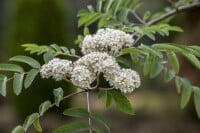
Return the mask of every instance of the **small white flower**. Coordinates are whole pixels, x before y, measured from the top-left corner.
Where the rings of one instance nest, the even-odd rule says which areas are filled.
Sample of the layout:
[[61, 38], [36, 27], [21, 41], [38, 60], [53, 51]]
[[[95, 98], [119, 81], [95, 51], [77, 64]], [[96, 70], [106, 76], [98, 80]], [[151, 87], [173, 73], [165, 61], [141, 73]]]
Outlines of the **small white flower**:
[[99, 29], [96, 34], [92, 35], [87, 35], [84, 39], [82, 45], [82, 52], [84, 55], [88, 54], [92, 52], [106, 52], [110, 54], [111, 55], [118, 52], [124, 47], [131, 47], [131, 46], [134, 41], [131, 35], [119, 30], [107, 28], [105, 29]]
[[119, 89], [121, 92], [126, 93], [130, 93], [132, 92], [141, 85], [140, 77], [137, 72], [130, 69], [123, 69], [125, 68], [121, 69], [120, 71], [116, 71], [114, 75], [109, 77], [109, 78], [106, 79], [109, 81], [110, 85], [114, 87], [115, 89]]
[[75, 66], [72, 73], [71, 78], [72, 83], [77, 86], [84, 88], [88, 88], [89, 85], [93, 82], [95, 78], [95, 74], [90, 71], [84, 66], [82, 65], [78, 65], [80, 66]]
[[105, 72], [106, 70], [111, 69], [117, 67], [119, 67], [114, 57], [111, 56], [104, 52], [105, 53], [101, 52], [93, 52], [91, 53], [86, 55], [81, 58], [74, 63], [75, 66], [82, 65], [84, 66], [93, 73], [101, 72]]
[[60, 81], [61, 80], [71, 73], [73, 68], [73, 65], [71, 61], [57, 58], [55, 58], [53, 59], [46, 64], [44, 64], [41, 68], [40, 73], [42, 78], [47, 78], [51, 77], [55, 79], [56, 81]]

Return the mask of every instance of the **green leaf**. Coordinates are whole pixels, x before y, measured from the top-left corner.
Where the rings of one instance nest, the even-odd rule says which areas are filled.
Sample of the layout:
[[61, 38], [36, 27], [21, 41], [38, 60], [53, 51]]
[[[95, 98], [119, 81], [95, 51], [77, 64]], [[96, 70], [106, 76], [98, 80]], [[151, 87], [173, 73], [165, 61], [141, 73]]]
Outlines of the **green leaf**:
[[34, 113], [32, 114], [26, 118], [26, 119], [23, 125], [25, 131], [39, 118], [39, 114], [38, 113]]
[[90, 129], [90, 126], [86, 123], [80, 122], [76, 122], [78, 123], [73, 123], [65, 125], [64, 125], [53, 131], [53, 133], [69, 133], [78, 132], [85, 131]]
[[192, 93], [192, 88], [189, 81], [187, 79], [183, 78], [182, 79], [182, 86], [183, 84], [182, 88], [181, 101], [181, 107], [182, 109], [185, 108], [189, 101]]
[[98, 22], [98, 27], [99, 29], [103, 27], [105, 27], [105, 26], [107, 23], [108, 22], [107, 17], [106, 15], [105, 15], [101, 17]]
[[60, 47], [61, 49], [64, 53], [65, 54], [67, 55], [71, 53], [70, 52], [68, 48], [63, 46]]
[[175, 53], [171, 51], [169, 51], [168, 53], [167, 51], [167, 56], [170, 63], [172, 67], [176, 73], [177, 75], [179, 72], [179, 68], [180, 68], [178, 59]]
[[100, 128], [96, 127], [92, 127], [92, 131], [94, 131], [94, 133], [104, 133], [104, 131]]
[[115, 2], [113, 8], [113, 14], [115, 17], [120, 8], [120, 6], [123, 2], [123, 0], [115, 0]]
[[78, 23], [78, 27], [84, 26], [82, 25], [88, 26], [99, 19], [103, 14], [99, 13], [88, 13], [86, 14], [79, 19]]
[[173, 31], [180, 32], [184, 32], [182, 28], [177, 26], [170, 26], [169, 25], [168, 30]]
[[165, 82], [169, 82], [175, 77], [176, 73], [173, 69], [171, 70], [167, 70], [165, 71], [164, 80]]
[[181, 54], [187, 53], [190, 51], [181, 45], [179, 45], [171, 43], [161, 43], [159, 44], [153, 44], [152, 47], [157, 49], [161, 51], [171, 51], [178, 52], [183, 53]]
[[38, 75], [39, 71], [38, 69], [33, 69], [28, 72], [26, 78], [25, 76], [24, 87], [26, 88], [30, 87], [30, 86], [36, 77]]
[[143, 33], [147, 36], [152, 40], [155, 41], [156, 38], [155, 38], [154, 34], [147, 30], [143, 29]]
[[54, 58], [54, 56], [51, 52], [47, 52], [43, 55], [43, 59], [45, 63], [47, 63]]
[[39, 120], [40, 119], [36, 119], [33, 124], [35, 129], [39, 132], [42, 132], [42, 128], [40, 123]]
[[101, 115], [97, 114], [91, 114], [91, 118], [97, 121], [105, 126], [108, 131], [109, 132], [110, 132], [110, 128], [108, 127], [108, 123], [107, 122]]
[[158, 58], [154, 59], [156, 60], [152, 60], [154, 61], [150, 63], [152, 63], [150, 73], [150, 78], [154, 78], [159, 75], [161, 71], [162, 71], [164, 67], [163, 64], [163, 60]]
[[129, 21], [128, 20], [128, 15], [130, 10], [126, 8], [123, 8], [120, 12], [118, 16], [120, 21], [125, 22]]
[[181, 93], [182, 83], [182, 79], [178, 76], [176, 76], [175, 81], [178, 94], [179, 93]]
[[75, 49], [70, 49], [70, 51], [72, 55], [76, 55], [76, 53]]
[[12, 132], [10, 133], [25, 133], [24, 128], [20, 125], [16, 127], [12, 130]]
[[133, 115], [134, 114], [133, 109], [129, 101], [121, 92], [113, 91], [112, 90], [111, 94], [116, 104], [117, 109], [120, 109], [118, 110], [126, 114]]
[[68, 108], [70, 109], [66, 109], [63, 113], [65, 115], [75, 117], [85, 118], [89, 118], [90, 116], [90, 115], [86, 109], [80, 108]]
[[89, 30], [87, 26], [85, 26], [84, 29], [84, 36], [86, 36], [86, 35], [90, 34]]
[[7, 77], [4, 75], [0, 75], [0, 93], [2, 96], [6, 96], [7, 90], [6, 89]]
[[29, 51], [31, 53], [29, 54], [37, 53], [37, 55], [39, 55], [48, 51], [53, 51], [53, 49], [51, 47], [47, 46], [44, 45], [40, 46], [36, 44], [23, 44], [22, 47], [25, 47], [25, 51]]
[[117, 62], [118, 62], [122, 64], [126, 67], [130, 67], [131, 65], [129, 60], [123, 57], [118, 57], [116, 58]]
[[104, 6], [104, 12], [109, 12], [109, 8], [110, 10], [112, 3], [113, 5], [114, 0], [106, 0], [106, 2]]
[[107, 91], [103, 90], [100, 90], [98, 93], [98, 98], [102, 98], [102, 97], [106, 96]]
[[194, 93], [194, 98], [193, 96], [194, 100], [194, 103], [197, 114], [200, 119], [200, 88], [198, 87], [193, 87]]
[[144, 13], [143, 20], [145, 22], [150, 18], [151, 14], [151, 12], [149, 11], [147, 11]]
[[151, 69], [150, 64], [150, 59], [149, 55], [145, 57], [143, 67], [143, 72], [144, 76], [147, 76], [150, 72]]
[[183, 53], [183, 54], [194, 66], [198, 69], [200, 69], [200, 62], [197, 57], [189, 53]]
[[55, 103], [58, 108], [61, 100], [62, 100], [64, 92], [63, 92], [62, 88], [56, 88], [58, 89], [54, 89], [53, 91]]
[[104, 0], [98, 0], [97, 3], [96, 8], [97, 12], [101, 12], [102, 11], [102, 7], [103, 3]]
[[41, 117], [51, 106], [51, 102], [50, 101], [46, 101], [42, 103], [39, 107], [39, 113]]
[[12, 64], [0, 64], [0, 71], [9, 71], [23, 73], [24, 72], [23, 68], [18, 65]]
[[13, 89], [15, 94], [18, 95], [21, 93], [23, 86], [24, 73], [16, 73], [14, 74], [13, 85]]
[[52, 47], [56, 52], [60, 53], [61, 51], [60, 47], [56, 44], [51, 44], [50, 47]]
[[140, 61], [138, 54], [139, 53], [130, 53], [130, 55], [132, 60], [135, 64], [139, 63], [139, 59]]
[[29, 65], [34, 68], [40, 68], [40, 63], [34, 59], [30, 57], [26, 56], [18, 55], [19, 56], [15, 56], [8, 60], [13, 61], [25, 63]]
[[153, 48], [145, 45], [143, 44], [142, 44], [137, 48], [139, 48], [150, 53], [159, 57], [159, 58], [163, 58], [163, 56], [161, 52], [156, 49]]
[[80, 17], [86, 15], [88, 12], [89, 14], [89, 11], [85, 9], [80, 9], [77, 14], [77, 17]]

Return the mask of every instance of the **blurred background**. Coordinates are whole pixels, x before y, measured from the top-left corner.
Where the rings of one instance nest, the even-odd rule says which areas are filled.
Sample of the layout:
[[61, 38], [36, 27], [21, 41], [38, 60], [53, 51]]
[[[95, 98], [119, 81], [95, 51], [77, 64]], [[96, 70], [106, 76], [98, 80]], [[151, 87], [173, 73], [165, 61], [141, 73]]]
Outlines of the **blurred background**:
[[[18, 54], [26, 54], [20, 46], [22, 43], [36, 43], [42, 45], [47, 45], [55, 43], [59, 45], [63, 45], [72, 48], [78, 48], [74, 43], [76, 35], [82, 33], [77, 27], [77, 11], [81, 8], [86, 8], [86, 4], [94, 4], [95, 0], [11, 0], [0, 0], [0, 62], [5, 62], [12, 56]], [[176, 89], [173, 82], [169, 84], [164, 84], [161, 76], [156, 79], [148, 79], [142, 78], [142, 86], [131, 95], [128, 96], [135, 110], [136, 114], [135, 116], [128, 116], [116, 111], [112, 106], [109, 110], [105, 109], [105, 102], [101, 98], [99, 101], [96, 95], [92, 95], [92, 111], [100, 113], [106, 117], [113, 133], [196, 133], [200, 133], [200, 121], [197, 117], [194, 108], [192, 100], [186, 109], [181, 110], [179, 105], [180, 97], [176, 92]], [[62, 82], [55, 85], [54, 81], [48, 80], [44, 80], [44, 84], [38, 84], [39, 78], [35, 81], [36, 85], [31, 86], [28, 90], [24, 90], [22, 94], [18, 97], [14, 95], [10, 86], [9, 96], [5, 98], [0, 95], [0, 133], [9, 133], [16, 126], [22, 123], [27, 115], [38, 111], [38, 107], [44, 100], [52, 100], [52, 90], [58, 86], [64, 86], [66, 93], [72, 91], [73, 87], [68, 84]], [[171, 23], [173, 25], [180, 25], [185, 32], [177, 34], [172, 34], [167, 38], [159, 38], [157, 42], [173, 42], [185, 44], [200, 44], [200, 9], [196, 9], [188, 12], [179, 14]], [[45, 116], [41, 118], [41, 122], [44, 129], [44, 133], [50, 133], [52, 130], [60, 125], [75, 120], [58, 114], [67, 107], [72, 106], [84, 106], [85, 104], [84, 95], [79, 95], [62, 104], [60, 109], [55, 108], [48, 112]], [[199, 78], [199, 72], [191, 65], [180, 56], [181, 64], [181, 76], [188, 77], [193, 85], [200, 85]], [[145, 4], [141, 11], [142, 12], [146, 10], [157, 11], [164, 8], [168, 3], [164, 0], [154, 0], [150, 1], [146, 0], [142, 0]], [[28, 133], [35, 133], [35, 129], [30, 129]], [[148, 39], [144, 41], [148, 44]]]

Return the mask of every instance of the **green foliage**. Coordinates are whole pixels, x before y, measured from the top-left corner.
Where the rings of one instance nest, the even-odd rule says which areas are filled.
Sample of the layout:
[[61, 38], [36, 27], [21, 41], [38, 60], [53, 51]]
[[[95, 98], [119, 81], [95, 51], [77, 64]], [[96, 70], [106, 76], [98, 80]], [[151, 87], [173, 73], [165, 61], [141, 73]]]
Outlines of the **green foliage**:
[[178, 59], [175, 53], [176, 52], [169, 51], [168, 53], [167, 51], [167, 56], [170, 63], [173, 69], [176, 73], [177, 75], [179, 72], [179, 68], [180, 68]]
[[63, 55], [73, 57], [77, 57], [77, 56], [74, 49], [68, 49], [68, 48], [63, 46], [59, 46], [55, 44], [49, 45], [51, 46], [43, 45], [42, 46], [35, 44], [24, 44], [21, 46], [25, 48], [25, 51], [29, 51], [31, 55], [32, 54], [37, 53], [37, 55], [39, 55], [47, 53], [47, 52], [52, 54], [54, 56]]
[[25, 63], [29, 65], [33, 68], [39, 69], [40, 67], [40, 63], [34, 59], [32, 58], [31, 57], [18, 55], [19, 56], [15, 56], [11, 58], [10, 57], [10, 61], [20, 62]]
[[15, 94], [18, 95], [21, 93], [23, 85], [24, 73], [15, 73], [14, 76], [13, 85], [13, 89]]
[[13, 129], [11, 133], [25, 133], [24, 128], [22, 126], [18, 126], [14, 129]]
[[25, 78], [24, 85], [25, 88], [29, 88], [36, 77], [39, 73], [39, 70], [37, 69], [32, 69], [28, 72], [27, 73], [27, 74]]
[[115, 102], [116, 106], [121, 112], [131, 115], [135, 114], [134, 113], [133, 109], [129, 101], [124, 95], [117, 91], [112, 91], [111, 94]]
[[[25, 89], [26, 88], [28, 88], [32, 83], [37, 75], [38, 75], [40, 67], [40, 63], [34, 59], [30, 57], [26, 56], [15, 56], [11, 58], [10, 57], [10, 61], [13, 61], [23, 63], [30, 65], [32, 68], [29, 72], [26, 73], [22, 67], [17, 64], [0, 64], [0, 71], [3, 71], [14, 72], [13, 77], [13, 78], [8, 79], [11, 80], [13, 79], [13, 90], [16, 95], [19, 95], [21, 92], [24, 84]], [[6, 87], [7, 77], [4, 75], [3, 74], [0, 78], [0, 94], [4, 96], [6, 96]]]
[[[108, 126], [107, 122], [101, 115], [97, 114], [90, 114], [86, 109], [80, 108], [68, 108], [70, 109], [66, 109], [63, 113], [65, 115], [73, 117], [84, 118], [92, 118], [92, 119], [97, 121], [105, 126], [109, 133], [110, 131], [110, 130]], [[98, 130], [100, 129], [95, 129], [98, 127], [94, 127], [94, 130], [97, 130], [97, 132], [102, 132]]]
[[76, 132], [85, 131], [90, 129], [90, 126], [86, 123], [80, 122], [76, 122], [78, 123], [73, 123], [65, 125], [64, 125], [53, 131], [53, 133], [69, 133]]
[[41, 127], [39, 119], [36, 119], [33, 124], [35, 129], [39, 132], [42, 132], [42, 127]]
[[165, 82], [169, 82], [176, 76], [176, 72], [172, 69], [170, 70], [165, 70], [164, 80]]
[[200, 88], [198, 87], [193, 87], [194, 93], [194, 103], [197, 113], [197, 114], [200, 119]]
[[38, 120], [39, 116], [39, 114], [38, 113], [34, 113], [32, 114], [26, 118], [25, 123], [24, 121], [23, 127], [25, 131], [37, 120]]
[[42, 103], [39, 107], [39, 113], [41, 117], [51, 106], [51, 102], [50, 101], [46, 101]]
[[23, 73], [24, 72], [23, 68], [18, 65], [12, 64], [0, 64], [0, 71], [9, 71]]
[[182, 88], [181, 103], [181, 108], [185, 108], [189, 101], [192, 93], [192, 88], [188, 80], [184, 78], [182, 78]]
[[6, 96], [6, 91], [7, 93], [6, 89], [7, 77], [3, 75], [0, 75], [0, 93], [2, 96]]
[[90, 115], [86, 109], [80, 108], [68, 108], [70, 109], [66, 109], [63, 113], [65, 115], [75, 117], [86, 118], [90, 117]]
[[99, 95], [99, 98], [104, 97], [106, 98], [106, 107], [110, 107], [110, 106], [112, 102], [112, 100], [114, 101], [117, 109], [123, 113], [131, 115], [134, 115], [134, 112], [130, 102], [124, 95], [117, 91], [112, 90], [110, 91], [100, 91], [98, 95]]
[[58, 108], [61, 100], [62, 100], [64, 93], [62, 89], [63, 88], [56, 88], [58, 89], [54, 89], [53, 91], [55, 103]]

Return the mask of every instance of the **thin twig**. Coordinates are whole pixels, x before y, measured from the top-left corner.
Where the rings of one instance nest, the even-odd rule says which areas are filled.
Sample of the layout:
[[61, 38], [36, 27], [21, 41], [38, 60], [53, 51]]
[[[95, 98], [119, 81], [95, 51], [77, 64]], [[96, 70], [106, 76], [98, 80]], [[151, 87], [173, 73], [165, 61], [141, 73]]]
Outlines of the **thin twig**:
[[[91, 90], [81, 90], [83, 91], [79, 91], [77, 92], [71, 93], [63, 97], [61, 100], [62, 101], [73, 96], [83, 93], [90, 91]], [[56, 104], [57, 103], [52, 103], [54, 104], [51, 104], [50, 108], [54, 107]]]
[[[13, 77], [8, 78], [6, 82], [8, 82], [14, 79], [14, 75]], [[23, 72], [25, 76], [26, 74], [27, 76], [28, 72]]]
[[104, 88], [100, 87], [96, 89], [101, 90], [107, 91], [114, 90], [114, 88]]
[[146, 24], [140, 17], [140, 15], [139, 17], [135, 11], [132, 12], [132, 13], [137, 20], [144, 25], [146, 25]]
[[143, 36], [142, 37], [138, 37], [133, 43], [134, 46], [139, 40], [140, 42], [140, 40]]
[[8, 82], [14, 79], [14, 77], [10, 77], [12, 78], [8, 78], [6, 82]]
[[179, 7], [176, 9], [172, 10], [161, 16], [148, 22], [146, 25], [149, 26], [157, 23], [165, 19], [178, 13], [181, 13], [195, 8], [199, 8], [200, 6], [200, 2], [197, 2], [193, 3], [183, 7]]
[[[90, 102], [90, 92], [88, 92], [90, 91], [86, 92], [87, 106], [88, 113], [89, 113], [91, 117], [91, 111]], [[91, 118], [90, 116], [88, 119], [88, 123], [90, 127], [89, 130], [90, 133], [92, 133], [91, 124]]]

